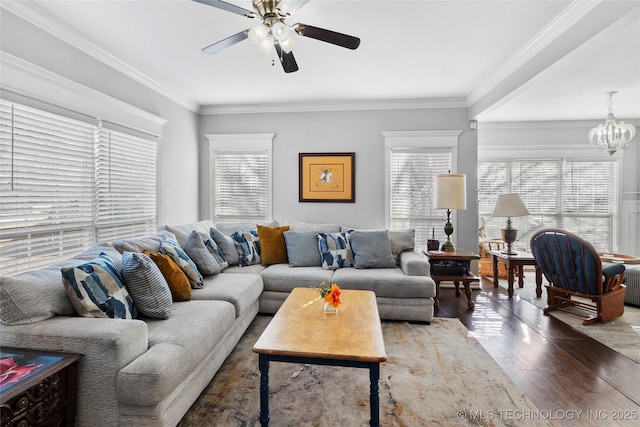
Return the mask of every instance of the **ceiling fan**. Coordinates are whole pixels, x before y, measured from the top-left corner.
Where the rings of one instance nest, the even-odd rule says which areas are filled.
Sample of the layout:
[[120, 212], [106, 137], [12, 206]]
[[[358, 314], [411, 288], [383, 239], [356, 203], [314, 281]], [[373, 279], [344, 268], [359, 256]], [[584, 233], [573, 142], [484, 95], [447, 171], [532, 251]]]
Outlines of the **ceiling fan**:
[[[254, 12], [221, 0], [193, 0], [193, 1], [253, 19], [262, 20], [259, 24], [210, 45], [202, 49], [203, 53], [214, 54], [226, 48], [249, 38], [252, 43], [257, 46], [258, 51], [266, 55], [275, 49], [285, 72], [290, 73], [298, 70], [298, 66], [292, 51], [296, 44], [293, 33], [354, 50], [359, 46], [360, 42], [359, 38], [321, 28], [299, 23], [289, 26], [284, 21], [311, 0], [252, 0]], [[280, 5], [286, 6], [281, 10]]]

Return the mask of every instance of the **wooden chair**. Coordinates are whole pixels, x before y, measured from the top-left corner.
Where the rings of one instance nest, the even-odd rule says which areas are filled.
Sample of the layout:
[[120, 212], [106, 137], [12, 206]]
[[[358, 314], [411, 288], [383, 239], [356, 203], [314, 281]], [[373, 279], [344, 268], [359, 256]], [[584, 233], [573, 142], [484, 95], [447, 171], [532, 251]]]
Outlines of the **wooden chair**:
[[[583, 324], [588, 325], [597, 321], [606, 322], [622, 315], [624, 311], [624, 301], [626, 288], [623, 284], [625, 267], [621, 264], [610, 264], [603, 269], [602, 263], [597, 251], [589, 242], [569, 232], [556, 229], [544, 229], [535, 233], [530, 239], [530, 247], [537, 264], [549, 282], [547, 286], [548, 305], [544, 310], [545, 315], [554, 310], [562, 310], [585, 318]], [[576, 306], [591, 311], [592, 315], [582, 314], [575, 310], [567, 310], [567, 308]], [[592, 303], [572, 299], [572, 296], [584, 298]]]
[[[490, 253], [491, 250], [504, 250], [506, 246], [505, 242], [501, 240], [479, 240], [479, 247], [480, 256], [479, 265], [479, 275], [484, 276], [493, 276], [493, 270], [492, 257]], [[498, 275], [501, 278], [507, 278], [506, 266], [500, 262], [498, 266], [499, 270]]]

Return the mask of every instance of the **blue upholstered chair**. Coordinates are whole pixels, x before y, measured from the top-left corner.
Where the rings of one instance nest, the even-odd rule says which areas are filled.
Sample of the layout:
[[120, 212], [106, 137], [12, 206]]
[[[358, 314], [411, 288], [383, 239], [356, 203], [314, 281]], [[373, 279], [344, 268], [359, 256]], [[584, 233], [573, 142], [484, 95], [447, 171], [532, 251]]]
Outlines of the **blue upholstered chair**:
[[[544, 310], [545, 314], [554, 310], [561, 310], [584, 317], [583, 324], [588, 325], [597, 321], [606, 322], [622, 315], [624, 311], [624, 301], [626, 288], [623, 284], [625, 267], [621, 264], [610, 264], [603, 267], [599, 254], [589, 242], [569, 232], [556, 229], [544, 229], [535, 233], [530, 239], [530, 248], [538, 266], [548, 281], [547, 289], [548, 305]], [[578, 307], [583, 310], [566, 310], [570, 307]], [[578, 296], [582, 299], [571, 299]]]

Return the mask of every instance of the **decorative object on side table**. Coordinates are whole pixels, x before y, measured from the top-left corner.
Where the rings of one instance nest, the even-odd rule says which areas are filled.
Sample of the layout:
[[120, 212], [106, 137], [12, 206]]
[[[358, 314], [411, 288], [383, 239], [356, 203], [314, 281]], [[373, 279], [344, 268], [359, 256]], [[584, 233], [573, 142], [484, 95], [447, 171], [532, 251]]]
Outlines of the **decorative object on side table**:
[[440, 241], [435, 239], [435, 229], [436, 228], [432, 227], [432, 238], [427, 240], [427, 250], [430, 251], [436, 251], [440, 249]]
[[502, 240], [507, 244], [507, 249], [504, 253], [511, 255], [515, 255], [518, 253], [512, 250], [512, 244], [517, 240], [517, 229], [513, 228], [511, 218], [512, 217], [530, 215], [526, 207], [517, 193], [507, 193], [499, 196], [494, 209], [493, 216], [496, 217], [508, 217], [506, 228], [501, 229]]
[[440, 174], [435, 176], [434, 195], [434, 209], [447, 209], [447, 221], [444, 228], [447, 239], [442, 248], [443, 251], [456, 251], [450, 237], [453, 233], [454, 229], [450, 219], [451, 209], [466, 209], [466, 176], [462, 174], [452, 174]]
[[319, 291], [320, 296], [324, 299], [323, 309], [325, 314], [338, 314], [338, 308], [341, 302], [340, 298], [341, 292], [340, 288], [335, 282], [330, 285], [324, 285], [325, 282], [322, 282]]

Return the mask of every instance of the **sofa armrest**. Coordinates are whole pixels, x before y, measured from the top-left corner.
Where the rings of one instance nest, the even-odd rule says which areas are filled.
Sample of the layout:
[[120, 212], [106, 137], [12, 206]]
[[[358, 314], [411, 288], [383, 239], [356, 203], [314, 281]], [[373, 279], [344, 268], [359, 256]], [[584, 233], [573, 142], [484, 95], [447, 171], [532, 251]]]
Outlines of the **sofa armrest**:
[[52, 318], [31, 324], [14, 326], [0, 325], [0, 340], [2, 346], [66, 352], [83, 354], [78, 364], [78, 425], [118, 425], [117, 376], [119, 371], [146, 351], [148, 347], [148, 331], [146, 323], [140, 320], [124, 320], [55, 316]]
[[400, 267], [405, 275], [412, 276], [430, 276], [430, 264], [427, 257], [415, 251], [406, 251], [399, 254]]

